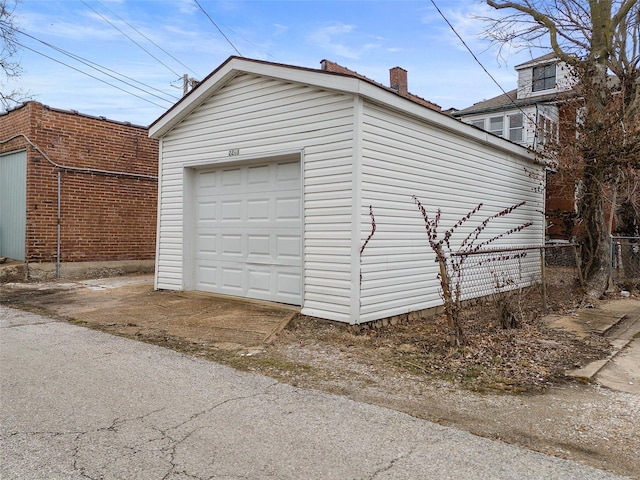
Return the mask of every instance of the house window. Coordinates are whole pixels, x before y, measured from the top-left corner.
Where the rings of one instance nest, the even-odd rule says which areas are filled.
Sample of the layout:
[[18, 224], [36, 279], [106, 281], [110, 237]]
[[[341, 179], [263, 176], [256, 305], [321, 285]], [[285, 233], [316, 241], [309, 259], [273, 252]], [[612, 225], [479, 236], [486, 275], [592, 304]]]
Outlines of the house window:
[[471, 123], [474, 126], [484, 130], [485, 128], [485, 119], [483, 118], [481, 119], [472, 120]]
[[503, 115], [498, 117], [493, 117], [489, 119], [489, 132], [496, 135], [500, 136], [504, 136], [504, 119]]
[[523, 142], [523, 114], [521, 113], [519, 114], [509, 115], [509, 140], [516, 142]]
[[544, 116], [545, 115], [540, 115], [538, 122], [536, 133], [537, 141], [539, 145], [543, 145], [547, 144], [551, 142], [557, 141], [558, 137], [558, 124], [550, 119]]
[[554, 88], [556, 85], [556, 64], [551, 64], [553, 65], [548, 65], [533, 67], [533, 86], [532, 91], [535, 92]]

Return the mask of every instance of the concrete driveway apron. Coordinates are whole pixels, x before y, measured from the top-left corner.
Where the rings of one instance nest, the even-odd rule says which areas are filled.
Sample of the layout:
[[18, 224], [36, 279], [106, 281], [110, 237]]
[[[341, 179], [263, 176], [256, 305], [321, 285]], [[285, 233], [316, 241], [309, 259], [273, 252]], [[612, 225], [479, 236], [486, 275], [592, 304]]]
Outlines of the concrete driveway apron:
[[405, 414], [336, 396], [288, 386], [266, 377], [245, 373], [168, 350], [0, 306], [0, 399], [1, 479], [242, 479], [414, 479], [425, 478], [450, 479], [611, 479], [619, 477], [575, 463], [544, 455], [410, 417]]

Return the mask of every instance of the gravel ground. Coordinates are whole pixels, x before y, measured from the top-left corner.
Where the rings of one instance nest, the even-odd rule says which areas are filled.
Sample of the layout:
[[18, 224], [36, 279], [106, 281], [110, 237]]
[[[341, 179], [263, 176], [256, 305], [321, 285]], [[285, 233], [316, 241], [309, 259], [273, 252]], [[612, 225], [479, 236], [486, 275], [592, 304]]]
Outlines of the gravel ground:
[[356, 400], [382, 405], [445, 425], [464, 429], [480, 436], [498, 439], [544, 453], [578, 461], [633, 478], [640, 478], [640, 396], [573, 382], [563, 382], [547, 388], [544, 392], [520, 394], [473, 392], [451, 382], [409, 373], [403, 369], [379, 362], [374, 358], [361, 358], [358, 353], [326, 345], [298, 345], [280, 339], [279, 343], [266, 350], [264, 358], [280, 358], [281, 364], [292, 363], [298, 365], [298, 370], [290, 371], [277, 367], [272, 370], [263, 363], [249, 369], [273, 375], [293, 384], [341, 394]]

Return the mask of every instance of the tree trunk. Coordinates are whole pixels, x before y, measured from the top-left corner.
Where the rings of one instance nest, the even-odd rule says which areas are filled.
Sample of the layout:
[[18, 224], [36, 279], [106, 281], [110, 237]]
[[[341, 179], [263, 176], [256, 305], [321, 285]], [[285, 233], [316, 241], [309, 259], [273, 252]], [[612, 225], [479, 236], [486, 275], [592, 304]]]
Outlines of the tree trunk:
[[604, 177], [596, 159], [590, 154], [591, 158], [585, 158], [585, 166], [582, 185], [583, 189], [579, 205], [579, 215], [583, 222], [583, 229], [581, 234], [583, 271], [585, 278], [586, 294], [593, 298], [600, 298], [607, 289], [610, 275], [611, 255], [610, 236], [606, 226], [604, 207]]

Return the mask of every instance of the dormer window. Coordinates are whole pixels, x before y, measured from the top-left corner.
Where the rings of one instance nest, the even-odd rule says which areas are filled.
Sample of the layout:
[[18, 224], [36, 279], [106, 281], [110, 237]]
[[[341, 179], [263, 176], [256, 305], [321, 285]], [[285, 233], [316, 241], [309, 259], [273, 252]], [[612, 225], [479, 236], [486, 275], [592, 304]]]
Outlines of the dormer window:
[[533, 80], [532, 91], [535, 92], [544, 90], [553, 89], [556, 85], [556, 66], [557, 65], [553, 64], [548, 65], [533, 67]]

